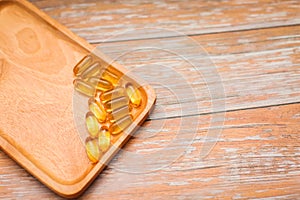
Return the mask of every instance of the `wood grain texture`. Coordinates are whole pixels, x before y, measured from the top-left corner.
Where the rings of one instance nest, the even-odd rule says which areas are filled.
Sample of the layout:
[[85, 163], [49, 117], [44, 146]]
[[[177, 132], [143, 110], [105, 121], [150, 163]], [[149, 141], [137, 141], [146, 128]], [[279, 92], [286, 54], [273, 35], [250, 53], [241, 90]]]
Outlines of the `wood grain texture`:
[[[275, 199], [300, 199], [300, 147], [299, 143], [300, 117], [300, 62], [299, 35], [300, 31], [299, 2], [295, 0], [278, 1], [274, 0], [218, 1], [201, 0], [197, 1], [139, 1], [127, 0], [107, 1], [85, 0], [32, 0], [33, 3], [76, 33], [96, 45], [100, 43], [102, 51], [113, 58], [117, 58], [121, 53], [125, 53], [120, 60], [128, 68], [151, 83], [154, 87], [158, 96], [157, 104], [149, 119], [129, 142], [122, 153], [118, 154], [80, 199]], [[0, 199], [33, 199], [40, 198], [61, 199], [27, 173], [0, 150]], [[218, 80], [213, 73], [206, 73], [206, 80], [194, 71], [213, 72], [211, 66], [215, 66], [222, 81], [225, 96], [215, 93], [214, 98], [217, 103], [226, 105], [212, 109], [212, 100], [207, 87], [209, 83], [212, 89], [217, 86]], [[175, 32], [164, 32], [160, 29], [154, 30], [144, 30], [149, 27], [170, 29], [188, 34], [203, 47], [204, 51], [197, 52], [194, 48], [195, 43]], [[207, 144], [217, 142], [207, 158], [201, 159], [202, 151]], [[196, 68], [181, 60], [179, 55], [186, 55], [191, 59], [199, 63]], [[144, 163], [127, 153], [132, 152], [150, 161]], [[177, 137], [178, 128], [180, 128], [179, 142], [172, 146], [167, 145]], [[210, 130], [223, 130], [220, 138], [210, 134]], [[187, 78], [187, 82], [180, 82], [173, 77], [177, 74]], [[187, 94], [187, 88], [192, 88], [195, 93], [194, 97]], [[158, 169], [145, 173], [137, 173], [149, 168]], [[225, 122], [223, 127], [221, 117], [225, 114]], [[177, 100], [174, 91], [181, 95]], [[137, 47], [144, 47], [140, 50], [132, 51]], [[152, 46], [160, 48], [145, 49]], [[185, 154], [180, 154], [180, 150], [184, 150]], [[164, 51], [172, 48], [173, 52]], [[227, 111], [218, 113], [214, 111]], [[161, 157], [157, 157], [157, 151]]]
[[173, 36], [172, 32], [168, 35], [162, 34], [160, 30], [152, 30], [146, 33], [138, 31], [139, 29], [148, 28], [165, 28], [181, 32], [185, 34], [193, 34], [214, 33], [218, 32], [254, 29], [287, 25], [300, 24], [299, 2], [296, 0], [287, 0], [283, 1], [271, 0], [250, 0], [244, 1], [234, 0], [230, 1], [224, 0], [219, 1], [201, 0], [197, 1], [179, 0], [154, 1], [146, 0], [141, 1], [129, 0], [106, 1], [88, 0], [68, 0], [64, 1], [48, 0], [32, 0], [32, 2], [52, 17], [56, 19], [76, 33], [90, 42], [99, 42], [104, 41], [113, 35], [117, 35], [128, 30], [135, 30], [134, 32], [124, 33], [120, 40], [128, 40], [145, 38], [164, 37]]
[[[192, 143], [188, 146], [183, 143], [177, 148], [186, 148], [185, 153], [179, 158], [165, 167], [148, 173], [127, 173], [121, 170], [130, 168], [124, 160], [127, 156], [125, 152], [119, 154], [95, 181], [82, 197], [82, 199], [167, 199], [171, 198], [180, 199], [209, 199], [213, 198], [224, 199], [269, 198], [276, 197], [280, 199], [296, 199], [300, 197], [299, 183], [300, 173], [300, 152], [299, 139], [300, 117], [300, 104], [291, 104], [291, 105], [236, 111], [227, 113], [222, 133], [216, 146], [204, 160], [199, 157], [205, 136], [209, 127], [209, 121], [210, 115], [187, 117], [191, 121], [199, 121], [199, 128]], [[28, 199], [38, 196], [45, 198], [59, 198], [13, 162], [4, 153], [0, 153], [1, 175], [0, 193], [2, 198], [20, 197]], [[174, 134], [178, 128], [177, 124], [182, 119], [177, 118], [164, 120], [163, 132], [156, 132], [161, 126], [160, 120], [148, 121], [130, 142], [126, 145], [125, 150], [131, 152], [151, 157], [154, 152], [159, 150], [168, 151], [167, 144], [173, 140]], [[189, 132], [191, 124], [182, 124], [185, 133], [181, 136], [183, 140], [195, 133]], [[160, 161], [156, 160], [152, 165], [161, 165]], [[146, 137], [149, 132], [156, 133], [151, 137]], [[166, 159], [166, 154], [162, 154], [162, 159]], [[140, 164], [136, 161], [136, 165]]]
[[[126, 132], [120, 133], [117, 137], [112, 136], [112, 143], [110, 147], [96, 164], [92, 164], [86, 155], [84, 142], [87, 136], [80, 138], [77, 126], [83, 126], [82, 130], [86, 131], [84, 123], [89, 98], [73, 92], [73, 68], [91, 49], [90, 43], [82, 46], [78, 37], [71, 34], [59, 25], [51, 25], [52, 21], [26, 1], [19, 0], [17, 1], [0, 1], [0, 58], [1, 62], [0, 99], [2, 105], [0, 109], [0, 148], [2, 149], [22, 166], [43, 183], [60, 195], [67, 197], [77, 197], [104, 168], [109, 161], [129, 139], [132, 132], [145, 120], [155, 101], [155, 94], [152, 88], [145, 83], [140, 90], [143, 104], [132, 113], [134, 122], [127, 126]], [[101, 65], [106, 66], [110, 63], [111, 71], [117, 68], [120, 75], [127, 73], [126, 69], [116, 63], [112, 63], [98, 51], [97, 58]], [[128, 75], [122, 79], [137, 84], [141, 84]], [[80, 104], [76, 104], [79, 100]], [[79, 110], [83, 112], [75, 112]]]
[[[157, 92], [157, 99], [156, 108], [150, 118], [157, 119], [180, 116], [194, 115], [211, 112], [235, 110], [296, 102], [300, 102], [300, 26], [291, 26], [266, 29], [235, 32], [183, 37], [130, 41], [107, 43], [101, 43], [100, 48], [104, 53], [114, 58], [153, 85]], [[224, 91], [223, 95], [214, 93], [214, 88], [223, 87]], [[212, 108], [212, 100], [218, 104], [225, 103], [227, 106]], [[193, 61], [192, 65], [186, 61]]]

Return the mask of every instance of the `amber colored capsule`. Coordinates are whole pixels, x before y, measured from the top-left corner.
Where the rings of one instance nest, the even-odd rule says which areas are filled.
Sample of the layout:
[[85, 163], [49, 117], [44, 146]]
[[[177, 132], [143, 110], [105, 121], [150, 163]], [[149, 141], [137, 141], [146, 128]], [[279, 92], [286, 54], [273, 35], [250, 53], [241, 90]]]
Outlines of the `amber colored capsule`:
[[108, 100], [105, 104], [105, 107], [107, 111], [107, 112], [111, 113], [112, 111], [120, 108], [126, 105], [128, 105], [128, 98], [124, 96], [125, 97], [116, 98], [118, 99], [113, 99], [109, 101]]
[[89, 55], [85, 57], [73, 68], [73, 72], [75, 76], [78, 76], [82, 74], [82, 72], [83, 72], [88, 68], [92, 61], [92, 57]]
[[130, 114], [128, 105], [126, 105], [118, 109], [114, 110], [112, 110], [110, 122], [113, 123], [126, 116]]
[[86, 81], [95, 87], [96, 89], [101, 91], [104, 92], [108, 91], [113, 89], [113, 85], [108, 81], [104, 79], [98, 79], [100, 78], [93, 76], [95, 77], [91, 77]]
[[103, 105], [99, 102], [95, 101], [95, 99], [90, 99], [88, 103], [89, 105], [89, 110], [92, 112], [99, 122], [105, 122], [106, 120], [107, 114]]
[[112, 100], [110, 99], [114, 99], [122, 97], [126, 95], [124, 88], [120, 87], [116, 88], [113, 90], [105, 92], [100, 95], [100, 98], [103, 103], [107, 103], [105, 102]]
[[120, 78], [115, 74], [107, 70], [104, 70], [101, 75], [102, 78], [110, 82], [115, 86], [118, 84]]
[[81, 76], [83, 79], [87, 79], [88, 78], [96, 75], [99, 74], [100, 70], [100, 63], [98, 62], [96, 62], [90, 66], [89, 67], [85, 69], [86, 70], [82, 72]]
[[118, 134], [123, 131], [132, 123], [132, 119], [130, 115], [128, 115], [119, 120], [114, 123], [111, 127], [111, 133], [114, 135]]
[[131, 84], [127, 84], [126, 87], [126, 92], [131, 104], [132, 104], [133, 107], [137, 107], [141, 105], [142, 99], [141, 95], [140, 90], [133, 85]]
[[99, 147], [102, 152], [106, 152], [110, 146], [111, 142], [111, 135], [108, 129], [106, 128], [102, 128], [99, 133], [98, 139], [98, 143]]
[[73, 82], [73, 83], [75, 90], [81, 93], [90, 97], [94, 96], [95, 90], [95, 88], [90, 84], [80, 79], [75, 79]]
[[99, 133], [100, 126], [97, 119], [92, 112], [88, 112], [86, 115], [86, 126], [89, 133], [91, 137], [97, 137], [98, 135], [98, 131]]
[[97, 163], [99, 161], [100, 157], [102, 154], [98, 146], [98, 142], [97, 139], [93, 139], [89, 138], [86, 141], [86, 152], [89, 159], [92, 163]]

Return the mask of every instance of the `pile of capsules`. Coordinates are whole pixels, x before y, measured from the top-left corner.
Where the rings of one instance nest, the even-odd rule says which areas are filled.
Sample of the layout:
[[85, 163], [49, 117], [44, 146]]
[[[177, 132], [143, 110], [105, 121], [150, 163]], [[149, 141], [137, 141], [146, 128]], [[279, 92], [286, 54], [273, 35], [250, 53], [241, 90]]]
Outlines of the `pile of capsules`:
[[138, 108], [142, 103], [141, 91], [133, 84], [128, 81], [120, 80], [122, 74], [117, 71], [102, 67], [99, 61], [90, 55], [86, 55], [74, 68], [73, 71], [76, 78], [73, 80], [74, 89], [80, 93], [89, 97], [88, 104], [88, 110], [85, 117], [85, 122], [87, 130], [89, 134], [85, 141], [87, 156], [92, 163], [97, 163], [102, 156], [110, 147], [112, 143], [111, 138], [112, 136], [117, 135], [124, 131], [133, 121], [131, 113], [132, 109]]

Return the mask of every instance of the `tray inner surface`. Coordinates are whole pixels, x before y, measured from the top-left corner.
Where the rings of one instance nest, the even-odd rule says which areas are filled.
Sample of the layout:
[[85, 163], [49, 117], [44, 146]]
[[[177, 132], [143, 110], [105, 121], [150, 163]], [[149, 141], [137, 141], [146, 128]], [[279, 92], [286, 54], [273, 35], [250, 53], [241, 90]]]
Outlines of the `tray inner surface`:
[[88, 53], [85, 49], [73, 41], [61, 32], [49, 24], [43, 19], [19, 3], [15, 2], [0, 2], [0, 100], [1, 104], [0, 109], [0, 136], [12, 146], [26, 158], [36, 167], [56, 182], [64, 185], [73, 184], [80, 181], [93, 167], [89, 162], [73, 121], [72, 100], [73, 91], [72, 82], [73, 79], [72, 68], [82, 57]]

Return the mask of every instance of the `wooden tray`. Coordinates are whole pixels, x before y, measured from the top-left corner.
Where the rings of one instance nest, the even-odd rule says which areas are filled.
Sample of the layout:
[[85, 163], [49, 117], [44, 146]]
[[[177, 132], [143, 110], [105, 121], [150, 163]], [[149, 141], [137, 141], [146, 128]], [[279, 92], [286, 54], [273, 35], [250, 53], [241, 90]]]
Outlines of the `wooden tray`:
[[[65, 197], [75, 197], [81, 194], [103, 169], [105, 165], [114, 155], [123, 144], [130, 138], [130, 134], [138, 127], [133, 124], [129, 126], [127, 134], [122, 134], [113, 147], [106, 152], [101, 163], [92, 164], [86, 156], [85, 148], [78, 134], [74, 120], [72, 107], [73, 89], [73, 68], [82, 58], [93, 50], [93, 46], [77, 36], [26, 1], [20, 0], [12, 0], [8, 1], [0, 0], [0, 99], [1, 103], [0, 110], [0, 147], [12, 158], [43, 183], [58, 194]], [[142, 94], [145, 104], [141, 113], [135, 117], [135, 124], [140, 124], [145, 120], [155, 101], [155, 94], [151, 87], [143, 83]], [[118, 64], [113, 62], [112, 66], [127, 75], [127, 70]], [[96, 53], [105, 62], [110, 63], [112, 60], [98, 52]], [[136, 78], [129, 75], [129, 78], [139, 82]]]

